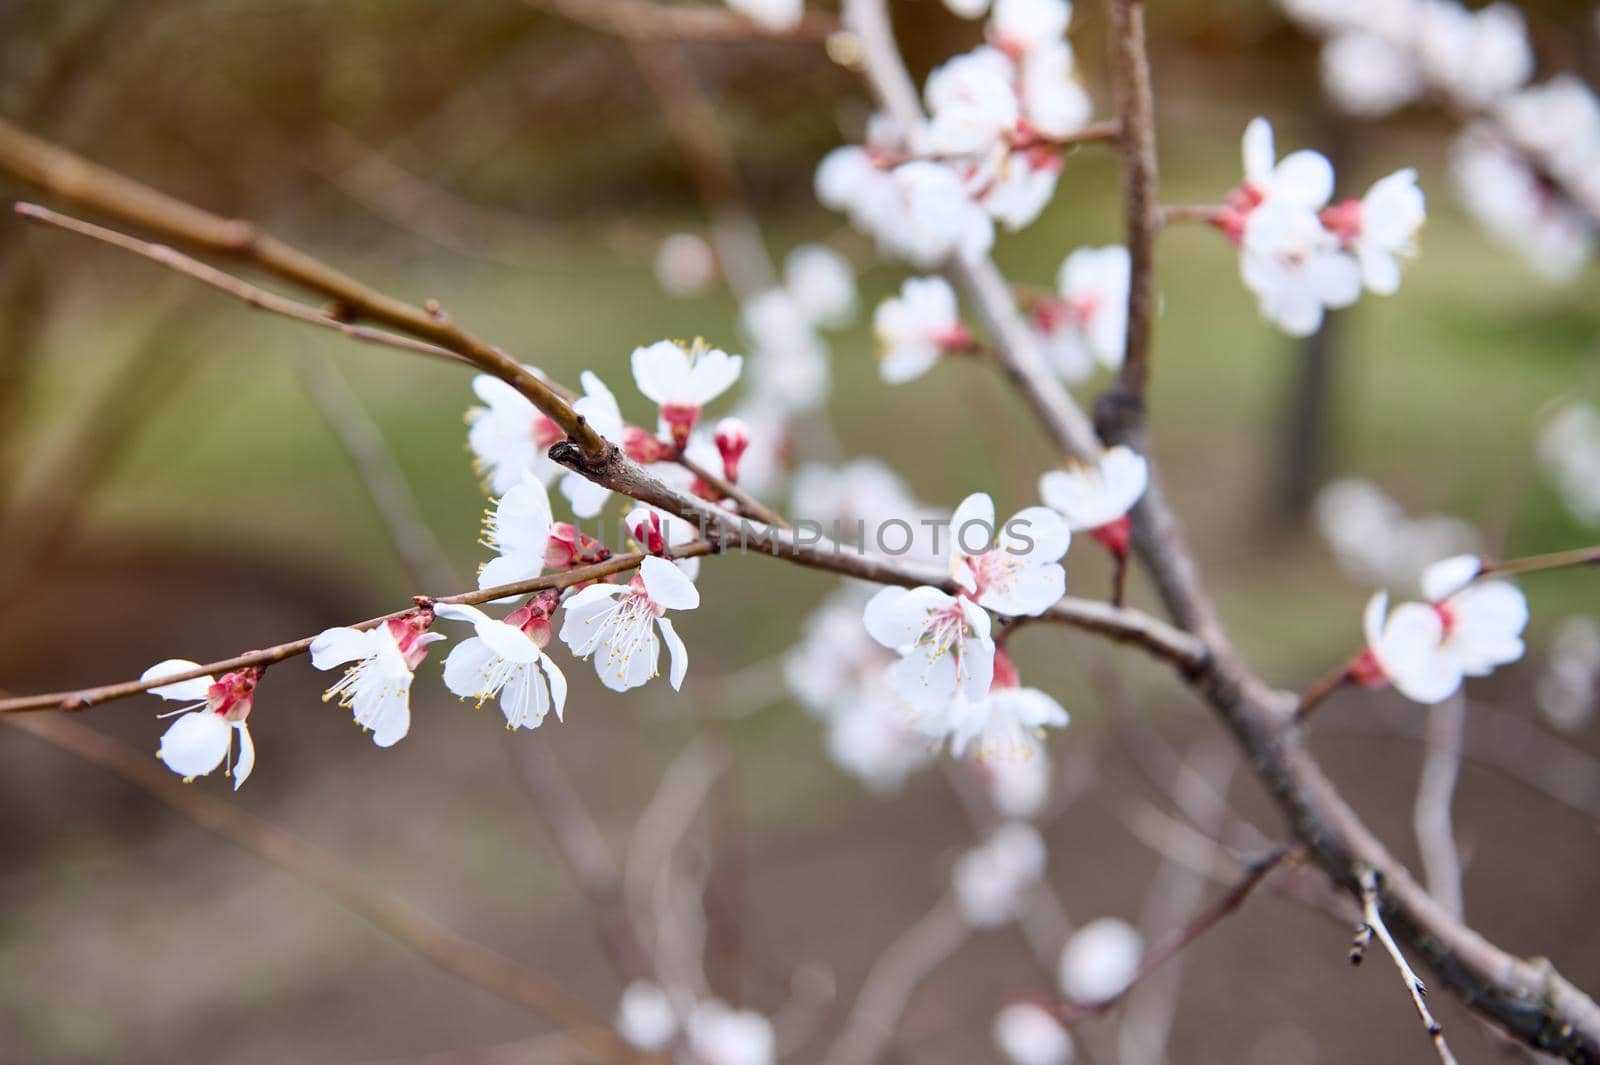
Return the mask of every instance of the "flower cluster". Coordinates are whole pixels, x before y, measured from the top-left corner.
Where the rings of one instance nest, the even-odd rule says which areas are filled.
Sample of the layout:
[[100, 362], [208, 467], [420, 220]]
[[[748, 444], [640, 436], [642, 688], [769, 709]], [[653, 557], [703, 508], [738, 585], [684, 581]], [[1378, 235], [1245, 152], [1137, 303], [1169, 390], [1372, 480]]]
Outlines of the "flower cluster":
[[1387, 592], [1377, 591], [1367, 605], [1363, 623], [1367, 647], [1351, 668], [1350, 677], [1371, 688], [1390, 684], [1405, 697], [1424, 704], [1438, 703], [1458, 691], [1465, 677], [1485, 676], [1499, 666], [1518, 660], [1525, 653], [1521, 636], [1529, 617], [1526, 601], [1520, 590], [1504, 580], [1480, 580], [1482, 561], [1475, 555], [1462, 555], [1436, 562], [1422, 573], [1423, 602], [1409, 601], [1389, 610]]
[[1400, 260], [1416, 254], [1415, 237], [1425, 218], [1425, 204], [1413, 170], [1403, 169], [1380, 180], [1361, 198], [1333, 202], [1334, 175], [1332, 166], [1321, 153], [1303, 149], [1278, 160], [1271, 125], [1262, 117], [1250, 122], [1243, 137], [1244, 181], [1229, 194], [1226, 205], [1211, 220], [1239, 249], [1242, 280], [1258, 299], [1261, 316], [1293, 336], [1307, 336], [1319, 330], [1326, 310], [1353, 305], [1363, 290], [1382, 295], [1394, 294], [1400, 284]]
[[928, 269], [955, 255], [972, 258], [988, 253], [997, 221], [1013, 232], [1035, 221], [1053, 195], [1062, 166], [1063, 142], [1089, 123], [1091, 101], [1075, 78], [1073, 52], [1065, 37], [1072, 10], [1067, 0], [997, 0], [987, 27], [988, 44], [951, 59], [930, 74], [923, 93], [930, 118], [926, 128], [906, 132], [882, 114], [869, 125], [865, 145], [837, 148], [824, 159], [815, 178], [818, 197], [825, 205], [848, 213], [856, 227], [876, 238], [883, 252]]
[[[694, 539], [695, 529], [681, 519], [641, 506], [628, 515], [626, 529], [643, 557], [635, 572], [505, 596], [495, 601], [514, 606], [498, 618], [459, 597], [438, 601], [420, 599], [416, 608], [364, 626], [330, 628], [308, 642], [313, 666], [342, 673], [327, 690], [324, 701], [338, 701], [381, 748], [405, 738], [411, 725], [410, 697], [417, 670], [443, 635], [432, 630], [437, 618], [471, 625], [472, 635], [455, 644], [443, 661], [444, 686], [462, 699], [498, 703], [508, 729], [536, 729], [552, 711], [561, 721], [567, 701], [568, 679], [547, 650], [557, 633], [575, 657], [592, 661], [601, 684], [619, 692], [642, 686], [659, 674], [662, 644], [667, 645], [669, 683], [679, 689], [687, 671], [688, 653], [666, 614], [698, 607], [697, 559], [670, 557]], [[611, 493], [548, 459], [547, 450], [562, 434], [526, 398], [496, 378], [481, 375], [472, 385], [483, 405], [468, 412], [468, 442], [489, 489], [499, 495], [485, 518], [483, 544], [496, 553], [479, 571], [479, 589], [513, 589], [550, 570], [564, 572], [611, 558], [608, 547], [554, 516], [546, 486], [556, 480], [577, 518], [597, 515]], [[748, 430], [734, 422], [718, 426], [715, 445], [696, 431], [703, 408], [738, 378], [742, 360], [698, 342], [688, 346], [665, 340], [632, 353], [638, 390], [656, 405], [662, 462], [698, 444], [711, 448], [731, 480], [749, 444]], [[206, 676], [151, 686], [154, 695], [186, 703], [163, 738], [158, 756], [188, 780], [227, 765], [237, 787], [252, 771], [256, 754], [246, 725], [262, 670], [252, 666], [215, 678]], [[623, 438], [624, 422], [616, 398], [596, 375], [586, 372], [575, 409], [607, 438]], [[201, 668], [186, 660], [168, 660], [145, 672], [147, 683]], [[240, 748], [237, 764], [231, 754], [235, 736]]]
[[1600, 211], [1600, 100], [1579, 78], [1564, 74], [1533, 86], [1534, 56], [1522, 14], [1510, 3], [1498, 2], [1474, 11], [1455, 0], [1391, 0], [1342, 4], [1333, 0], [1279, 0], [1292, 19], [1325, 38], [1321, 64], [1323, 81], [1334, 102], [1350, 113], [1375, 118], [1427, 97], [1438, 100], [1469, 120], [1453, 151], [1456, 183], [1466, 205], [1491, 234], [1522, 253], [1532, 264], [1552, 277], [1567, 278], [1592, 254], [1595, 220]]
[[1407, 516], [1400, 505], [1371, 483], [1356, 477], [1332, 481], [1320, 490], [1313, 505], [1313, 519], [1318, 530], [1331, 547], [1340, 566], [1354, 578], [1370, 585], [1415, 583], [1429, 564], [1441, 558], [1476, 551], [1479, 546], [1477, 532], [1466, 522], [1448, 515]]

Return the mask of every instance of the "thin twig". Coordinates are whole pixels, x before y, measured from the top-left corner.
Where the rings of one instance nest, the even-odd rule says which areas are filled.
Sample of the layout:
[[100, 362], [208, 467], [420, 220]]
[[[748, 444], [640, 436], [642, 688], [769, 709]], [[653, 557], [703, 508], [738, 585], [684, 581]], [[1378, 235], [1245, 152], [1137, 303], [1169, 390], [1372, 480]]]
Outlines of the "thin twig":
[[1376, 870], [1368, 869], [1361, 874], [1360, 885], [1364, 924], [1358, 932], [1351, 954], [1351, 963], [1359, 965], [1363, 959], [1367, 942], [1375, 934], [1391, 957], [1402, 978], [1442, 1065], [1456, 1065], [1456, 1061], [1445, 1040], [1442, 1026], [1435, 1020], [1425, 1001], [1426, 987], [1410, 966], [1391, 934], [1382, 916]]
[[733, 482], [729, 481], [694, 461], [686, 454], [679, 452], [672, 460], [709, 486], [724, 499], [732, 499], [737, 506], [740, 513], [781, 529], [791, 529], [791, 525], [785, 518]]
[[437, 536], [421, 514], [418, 500], [397, 464], [380, 428], [362, 405], [350, 383], [332, 363], [302, 351], [294, 366], [301, 384], [342, 445], [384, 525], [389, 538], [412, 583], [423, 586], [445, 586], [456, 580], [453, 567]]
[[0, 719], [42, 741], [105, 769], [206, 829], [224, 837], [322, 891], [434, 965], [558, 1023], [598, 1061], [627, 1061], [637, 1057], [585, 1003], [571, 995], [557, 978], [515, 962], [452, 931], [398, 898], [388, 895], [339, 859], [294, 835], [200, 789], [185, 785], [147, 755], [80, 722], [56, 716]]
[[30, 221], [58, 228], [102, 242], [143, 257], [238, 299], [251, 307], [338, 332], [353, 340], [472, 365], [471, 361], [447, 349], [398, 334], [353, 324], [291, 299], [270, 292], [164, 245], [146, 241], [30, 203], [20, 202], [13, 206], [17, 214]]
[[155, 190], [0, 120], [0, 170], [75, 204], [137, 227], [160, 233], [205, 252], [246, 261], [288, 282], [334, 300], [340, 319], [369, 319], [453, 352], [509, 382], [558, 425], [589, 463], [600, 463], [609, 457], [610, 445], [571, 406], [518, 361], [460, 327], [436, 306], [417, 306], [386, 295], [274, 237], [246, 221], [224, 218]]
[[1304, 722], [1336, 691], [1352, 681], [1351, 667], [1354, 659], [1350, 659], [1330, 670], [1309, 685], [1299, 697], [1295, 712], [1295, 721]]
[[[194, 669], [156, 679], [132, 681], [78, 690], [0, 699], [0, 715], [47, 709], [77, 711], [105, 702], [146, 692], [154, 687], [255, 666], [271, 665], [308, 652], [316, 636], [312, 636], [199, 666]], [[478, 605], [547, 589], [562, 589], [637, 568], [646, 556], [631, 552], [594, 565], [504, 585], [441, 597], [418, 596], [419, 602]], [[370, 629], [407, 613], [413, 606], [349, 625], [358, 630]], [[699, 557], [715, 550], [710, 544], [694, 543], [672, 551], [673, 558]]]
[[946, 898], [895, 939], [871, 967], [843, 1030], [821, 1060], [824, 1065], [867, 1065], [878, 1060], [891, 1039], [913, 992], [939, 964], [952, 955], [967, 939], [971, 931], [951, 899]]
[[1246, 866], [1244, 875], [1234, 886], [1163, 943], [1144, 954], [1133, 981], [1118, 994], [1094, 1003], [1069, 1003], [1061, 1010], [1063, 1023], [1070, 1025], [1106, 1013], [1141, 983], [1143, 979], [1176, 956], [1239, 908], [1255, 889], [1285, 860], [1296, 851], [1291, 848], [1281, 848]]

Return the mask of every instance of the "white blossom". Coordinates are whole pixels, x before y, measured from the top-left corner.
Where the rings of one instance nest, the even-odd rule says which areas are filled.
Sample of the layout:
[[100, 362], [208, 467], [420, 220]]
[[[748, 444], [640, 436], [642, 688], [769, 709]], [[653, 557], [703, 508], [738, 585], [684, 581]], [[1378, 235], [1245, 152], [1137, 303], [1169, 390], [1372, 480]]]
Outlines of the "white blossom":
[[993, 500], [985, 492], [968, 496], [957, 508], [951, 522], [951, 541], [946, 562], [952, 579], [981, 606], [1008, 616], [1038, 616], [1065, 595], [1066, 572], [1059, 562], [1070, 546], [1070, 531], [1065, 520], [1049, 507], [1029, 507], [997, 525]]
[[632, 1047], [648, 1052], [664, 1050], [677, 1032], [677, 1019], [668, 996], [660, 986], [647, 980], [635, 980], [626, 987], [619, 1002], [615, 1026], [619, 1035]]
[[770, 1021], [758, 1013], [746, 1010], [737, 1010], [715, 999], [707, 999], [696, 1004], [686, 1025], [690, 1058], [698, 1065], [772, 1065], [776, 1057], [775, 1035]]
[[1030, 1002], [1016, 1002], [1003, 1007], [996, 1016], [993, 1027], [993, 1037], [997, 1046], [1012, 1065], [1071, 1065], [1075, 1054], [1073, 1040], [1060, 1022], [1043, 1007]]
[[497, 697], [509, 730], [538, 728], [552, 709], [561, 721], [567, 693], [567, 681], [561, 670], [543, 650], [549, 639], [549, 598], [537, 597], [528, 605], [513, 612], [502, 622], [469, 605], [436, 603], [433, 611], [440, 617], [472, 624], [476, 635], [457, 644], [444, 661], [444, 683], [458, 697], [474, 699], [478, 706]]
[[963, 854], [958, 860], [952, 873], [952, 885], [957, 906], [967, 923], [976, 928], [995, 927], [1009, 922], [1019, 914], [1026, 891], [1039, 881], [1045, 872], [1046, 852], [1044, 842], [1035, 828], [1023, 822], [1010, 822], [1000, 826], [986, 841]]
[[[253, 666], [225, 674], [219, 680], [209, 675], [149, 688], [151, 694], [187, 705], [158, 716], [177, 718], [164, 733], [156, 756], [187, 782], [208, 774], [227, 763], [226, 775], [232, 775], [236, 791], [251, 774], [255, 761], [255, 750], [247, 724], [261, 670]], [[199, 663], [171, 658], [146, 669], [140, 679], [146, 682], [197, 670]], [[232, 760], [232, 745], [237, 735], [240, 750], [236, 764]]]
[[1400, 285], [1400, 259], [1414, 257], [1416, 253], [1416, 235], [1425, 220], [1425, 200], [1416, 183], [1416, 171], [1408, 167], [1377, 181], [1361, 200], [1346, 201], [1323, 212], [1321, 221], [1339, 240], [1342, 246], [1356, 256], [1363, 282], [1368, 291], [1383, 295], [1393, 294]]
[[1036, 689], [1020, 687], [1016, 671], [1005, 652], [996, 650], [992, 685], [986, 697], [977, 701], [963, 697], [953, 701], [942, 723], [950, 738], [952, 751], [958, 758], [964, 755], [973, 746], [980, 764], [1042, 759], [1042, 734], [1046, 727], [1065, 727], [1070, 721], [1069, 715], [1054, 698]]
[[[585, 371], [579, 376], [584, 392], [572, 405], [575, 412], [583, 417], [595, 431], [608, 440], [615, 442], [620, 441], [623, 435], [624, 425], [620, 410], [614, 395], [594, 373]], [[564, 472], [559, 485], [561, 493], [568, 501], [575, 515], [584, 518], [595, 517], [601, 512], [610, 496], [610, 490], [575, 472]]]
[[1412, 53], [1408, 49], [1377, 33], [1357, 30], [1341, 33], [1326, 43], [1321, 54], [1321, 73], [1324, 86], [1337, 105], [1348, 113], [1368, 117], [1383, 116], [1415, 100], [1427, 87]]
[[1544, 177], [1489, 123], [1476, 123], [1461, 133], [1452, 152], [1452, 174], [1463, 203], [1494, 238], [1519, 252], [1530, 264], [1552, 280], [1570, 280], [1592, 253], [1595, 237], [1590, 215], [1548, 184]]
[[365, 631], [344, 627], [327, 629], [312, 641], [309, 650], [314, 668], [326, 670], [354, 662], [324, 695], [324, 701], [338, 699], [340, 705], [353, 710], [355, 722], [365, 731], [371, 731], [375, 745], [388, 748], [408, 734], [411, 715], [409, 701], [415, 670], [427, 653], [428, 645], [445, 637], [426, 631], [434, 619], [428, 610], [416, 610]]
[[1061, 955], [1059, 976], [1061, 987], [1068, 997], [1078, 1003], [1096, 1003], [1110, 999], [1124, 991], [1135, 978], [1143, 953], [1143, 942], [1139, 932], [1125, 921], [1107, 917], [1088, 922], [1071, 936]]
[[695, 234], [677, 233], [665, 238], [658, 247], [654, 264], [657, 281], [670, 294], [681, 297], [697, 295], [708, 289], [718, 274], [718, 263], [715, 251], [705, 238]]
[[1579, 521], [1589, 525], [1600, 524], [1600, 411], [1586, 404], [1573, 402], [1559, 407], [1541, 431], [1538, 446], [1539, 461], [1554, 483], [1568, 511]]
[[942, 155], [983, 155], [998, 145], [1016, 125], [1021, 114], [1020, 103], [1014, 86], [1016, 75], [1012, 61], [997, 48], [982, 47], [955, 57], [931, 72], [924, 93], [929, 113], [928, 143], [931, 150]]
[[998, 48], [1012, 55], [1023, 56], [1040, 45], [1051, 45], [1065, 36], [1072, 13], [1072, 4], [1066, 0], [995, 0], [988, 28], [989, 39]]
[[652, 556], [644, 559], [637, 575], [627, 584], [596, 583], [579, 591], [564, 603], [565, 617], [559, 636], [577, 658], [594, 658], [596, 673], [604, 686], [619, 692], [643, 685], [656, 676], [660, 648], [655, 629], [668, 646], [670, 658], [670, 682], [675, 690], [681, 686], [688, 664], [686, 648], [665, 615], [668, 610], [689, 610], [699, 606], [699, 594], [692, 581], [668, 560]]
[[903, 283], [899, 295], [882, 301], [874, 313], [874, 328], [880, 347], [879, 374], [886, 383], [903, 383], [925, 374], [944, 353], [968, 350], [974, 342], [971, 333], [961, 320], [954, 291], [942, 277], [909, 278]]
[[679, 447], [685, 446], [704, 406], [730, 388], [738, 378], [742, 367], [742, 358], [710, 347], [699, 339], [688, 346], [667, 339], [633, 351], [631, 362], [636, 384], [642, 394], [657, 404], [662, 431], [670, 434]]
[[958, 694], [973, 702], [986, 697], [993, 676], [995, 651], [988, 614], [969, 599], [954, 597], [928, 585], [910, 589], [892, 587], [881, 589], [865, 607], [864, 622], [870, 636], [902, 657], [888, 672], [895, 691], [921, 714], [943, 712]]
[[[530, 474], [547, 485], [564, 471], [546, 455], [549, 447], [564, 438], [564, 434], [554, 422], [539, 411], [530, 400], [504, 381], [491, 375], [478, 375], [472, 382], [473, 391], [486, 406], [468, 410], [469, 445], [480, 473], [486, 477], [489, 492], [503, 496]], [[540, 372], [531, 367], [524, 367], [537, 376]]]
[[1098, 248], [1081, 248], [1071, 253], [1059, 268], [1057, 288], [1060, 298], [1042, 298], [1032, 310], [1031, 324], [1061, 375], [1071, 383], [1087, 377], [1096, 363], [1111, 370], [1120, 367], [1125, 349], [1130, 268], [1127, 249], [1121, 245]]
[[1431, 80], [1468, 107], [1482, 107], [1522, 86], [1533, 73], [1533, 56], [1520, 10], [1508, 3], [1495, 3], [1473, 12], [1454, 0], [1423, 0], [1416, 38], [1421, 64]]
[[1387, 682], [1409, 699], [1426, 704], [1438, 703], [1459, 689], [1464, 677], [1486, 676], [1498, 666], [1518, 660], [1525, 650], [1520, 636], [1529, 618], [1525, 597], [1512, 583], [1495, 580], [1468, 583], [1481, 565], [1474, 555], [1443, 560], [1423, 572], [1422, 584], [1429, 602], [1405, 602], [1389, 611], [1387, 593], [1380, 591], [1370, 599], [1362, 621], [1368, 647], [1352, 671], [1356, 679], [1370, 686]]
[[807, 320], [815, 325], [836, 328], [848, 325], [856, 313], [858, 300], [854, 271], [847, 260], [835, 250], [820, 244], [802, 244], [791, 250], [784, 262], [784, 287]]
[[1050, 471], [1041, 476], [1039, 483], [1040, 496], [1045, 503], [1063, 515], [1071, 531], [1086, 531], [1120, 558], [1127, 555], [1131, 530], [1127, 514], [1143, 495], [1148, 485], [1148, 465], [1143, 457], [1123, 444], [1106, 450], [1093, 466], [1079, 465], [1067, 470]]
[[554, 522], [547, 492], [543, 484], [530, 477], [505, 493], [486, 516], [482, 543], [498, 553], [498, 557], [485, 564], [479, 571], [478, 586], [482, 590], [535, 578], [543, 572], [551, 532]]

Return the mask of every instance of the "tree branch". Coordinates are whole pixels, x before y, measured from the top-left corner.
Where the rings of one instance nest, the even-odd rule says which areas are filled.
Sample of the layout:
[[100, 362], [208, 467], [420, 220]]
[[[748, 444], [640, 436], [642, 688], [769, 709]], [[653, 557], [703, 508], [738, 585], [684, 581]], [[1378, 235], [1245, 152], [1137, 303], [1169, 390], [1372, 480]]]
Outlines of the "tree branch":
[[172, 197], [87, 160], [0, 119], [0, 170], [79, 206], [134, 226], [167, 235], [206, 252], [248, 262], [286, 281], [336, 301], [335, 318], [374, 320], [454, 352], [513, 385], [560, 427], [591, 464], [605, 460], [609, 446], [597, 432], [540, 379], [508, 355], [456, 325], [437, 307], [421, 307], [387, 296], [244, 221], [226, 219]]

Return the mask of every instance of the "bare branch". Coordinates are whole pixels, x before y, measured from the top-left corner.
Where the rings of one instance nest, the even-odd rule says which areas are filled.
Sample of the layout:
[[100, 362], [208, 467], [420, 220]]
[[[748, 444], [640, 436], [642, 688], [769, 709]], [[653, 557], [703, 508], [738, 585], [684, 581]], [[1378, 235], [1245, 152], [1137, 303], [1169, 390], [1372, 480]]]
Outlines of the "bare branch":
[[1362, 875], [1360, 883], [1364, 924], [1358, 932], [1350, 957], [1353, 964], [1359, 965], [1364, 957], [1366, 945], [1373, 934], [1377, 936], [1399, 971], [1442, 1065], [1456, 1065], [1456, 1061], [1445, 1040], [1442, 1027], [1433, 1017], [1425, 1001], [1426, 987], [1410, 966], [1383, 920], [1375, 870], [1368, 869]]
[[111, 171], [0, 120], [0, 170], [75, 204], [139, 228], [157, 232], [209, 253], [246, 261], [289, 282], [337, 302], [337, 318], [374, 320], [455, 353], [512, 384], [559, 426], [590, 463], [605, 460], [609, 445], [568, 403], [513, 358], [461, 328], [435, 307], [419, 307], [383, 294], [246, 222], [222, 218]]

